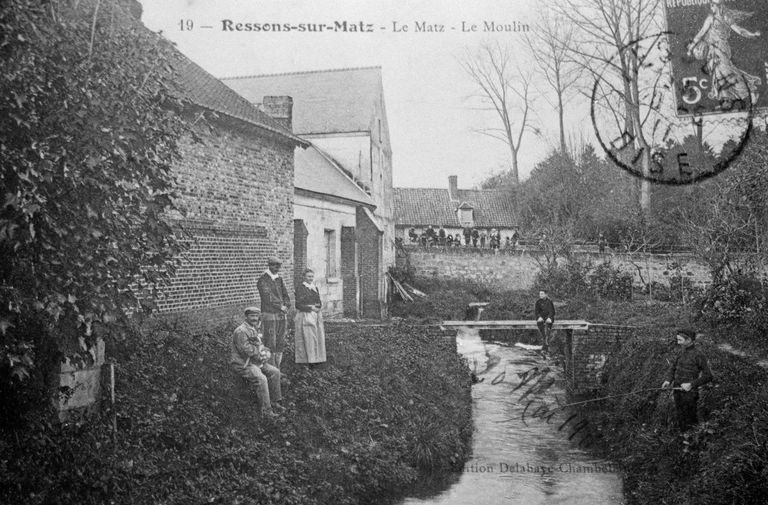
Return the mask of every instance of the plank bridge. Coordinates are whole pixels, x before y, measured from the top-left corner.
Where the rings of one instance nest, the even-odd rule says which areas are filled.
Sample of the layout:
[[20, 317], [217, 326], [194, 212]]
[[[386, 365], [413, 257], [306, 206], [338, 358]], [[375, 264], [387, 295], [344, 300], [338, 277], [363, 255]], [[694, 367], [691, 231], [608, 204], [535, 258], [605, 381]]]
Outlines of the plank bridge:
[[[556, 320], [553, 325], [550, 341], [550, 351], [562, 352], [565, 357], [565, 374], [568, 393], [573, 396], [589, 395], [602, 388], [603, 369], [610, 354], [626, 339], [634, 335], [636, 328], [628, 326], [593, 323], [582, 320]], [[456, 334], [460, 328], [464, 327], [482, 330], [495, 330], [507, 332], [518, 330], [538, 330], [536, 320], [483, 320], [481, 321], [443, 321], [440, 326], [444, 334]], [[556, 341], [557, 349], [552, 347]]]

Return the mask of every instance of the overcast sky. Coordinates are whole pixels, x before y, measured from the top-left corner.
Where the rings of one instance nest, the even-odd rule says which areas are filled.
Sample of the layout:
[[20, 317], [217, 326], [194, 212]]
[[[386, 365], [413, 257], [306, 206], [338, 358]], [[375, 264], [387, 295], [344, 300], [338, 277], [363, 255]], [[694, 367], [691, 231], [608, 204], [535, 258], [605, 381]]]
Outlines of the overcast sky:
[[[508, 149], [503, 143], [472, 131], [483, 126], [497, 127], [497, 119], [487, 112], [477, 110], [477, 104], [470, 98], [477, 90], [456, 61], [466, 50], [487, 41], [497, 40], [518, 46], [521, 60], [529, 58], [520, 33], [491, 33], [482, 31], [486, 21], [502, 24], [525, 23], [533, 25], [536, 0], [479, 0], [475, 1], [403, 0], [140, 0], [144, 7], [143, 21], [151, 30], [163, 32], [187, 56], [217, 77], [366, 66], [381, 66], [393, 154], [393, 176], [395, 186], [422, 187], [444, 187], [450, 174], [459, 175], [459, 187], [471, 187], [478, 184], [487, 176], [509, 166]], [[223, 30], [223, 19], [238, 23], [308, 23], [331, 24], [347, 21], [349, 25], [372, 24], [374, 33], [264, 33]], [[524, 179], [535, 163], [551, 150], [557, 138], [555, 118], [547, 102], [541, 98], [536, 105], [539, 125], [545, 132], [544, 137], [525, 136], [519, 158], [521, 175]], [[432, 25], [444, 25], [444, 32], [416, 32], [416, 21]], [[573, 116], [572, 125], [590, 125], [585, 113]], [[394, 24], [408, 27], [409, 32], [394, 33]], [[462, 21], [466, 29], [477, 24], [478, 32], [463, 32]]]

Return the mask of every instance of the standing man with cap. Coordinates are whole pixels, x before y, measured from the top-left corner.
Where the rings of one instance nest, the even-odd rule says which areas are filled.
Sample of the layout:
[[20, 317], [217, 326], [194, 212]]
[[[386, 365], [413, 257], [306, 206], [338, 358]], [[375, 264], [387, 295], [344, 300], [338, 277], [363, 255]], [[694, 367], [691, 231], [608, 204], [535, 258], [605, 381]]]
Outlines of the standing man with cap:
[[234, 371], [257, 389], [261, 416], [274, 416], [272, 401], [279, 409], [277, 402], [282, 401], [280, 378], [280, 370], [266, 363], [270, 355], [270, 350], [263, 345], [261, 335], [258, 331], [261, 319], [259, 307], [247, 307], [245, 311], [245, 321], [234, 330], [231, 348], [230, 364]]
[[268, 268], [258, 280], [257, 285], [261, 302], [261, 309], [265, 344], [272, 350], [273, 356], [269, 362], [279, 369], [281, 364], [287, 329], [287, 314], [290, 303], [289, 295], [279, 271], [282, 263], [278, 258], [273, 256], [268, 259]]
[[677, 343], [682, 349], [673, 362], [661, 388], [675, 387], [673, 393], [678, 425], [681, 432], [685, 432], [698, 422], [697, 415], [698, 387], [709, 382], [713, 379], [706, 356], [694, 345], [696, 334], [693, 329], [679, 329], [676, 334]]

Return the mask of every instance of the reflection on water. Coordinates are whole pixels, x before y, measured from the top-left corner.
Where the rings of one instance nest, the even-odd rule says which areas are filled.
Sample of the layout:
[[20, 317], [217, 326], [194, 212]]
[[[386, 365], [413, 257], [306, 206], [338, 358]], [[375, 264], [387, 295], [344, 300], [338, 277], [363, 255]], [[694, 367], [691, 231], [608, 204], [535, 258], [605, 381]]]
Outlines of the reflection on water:
[[[557, 430], [569, 417], [569, 413], [560, 410], [549, 419], [523, 415], [528, 404], [527, 414], [540, 405], [556, 406], [557, 399], [564, 401], [564, 389], [560, 379], [543, 391], [534, 391], [520, 401], [530, 386], [518, 387], [523, 379], [518, 375], [537, 367], [541, 370], [550, 365], [536, 352], [482, 341], [476, 330], [462, 329], [457, 340], [459, 351], [468, 358], [471, 367], [477, 367], [478, 376], [485, 379], [472, 387], [474, 428], [472, 458], [466, 464], [462, 473], [451, 477], [438, 494], [425, 498], [407, 498], [402, 505], [427, 504], [455, 505], [538, 504], [597, 505], [622, 504], [622, 482], [617, 468], [608, 461], [593, 458], [567, 438], [574, 432], [575, 421], [571, 421], [569, 429]], [[558, 377], [553, 366], [549, 375]]]

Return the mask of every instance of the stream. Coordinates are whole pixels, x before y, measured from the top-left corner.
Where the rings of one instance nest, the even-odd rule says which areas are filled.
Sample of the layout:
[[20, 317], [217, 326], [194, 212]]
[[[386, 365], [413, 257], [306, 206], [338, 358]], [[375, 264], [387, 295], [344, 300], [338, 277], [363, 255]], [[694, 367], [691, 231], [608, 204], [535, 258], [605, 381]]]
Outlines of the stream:
[[418, 491], [418, 496], [406, 498], [401, 505], [478, 505], [517, 504], [618, 505], [623, 503], [622, 478], [615, 464], [592, 456], [578, 444], [586, 430], [580, 429], [579, 418], [564, 410], [555, 410], [559, 402], [566, 403], [562, 368], [547, 361], [539, 352], [496, 342], [483, 341], [476, 330], [461, 328], [457, 337], [458, 351], [468, 359], [470, 367], [482, 381], [474, 385], [472, 391], [474, 429], [471, 456], [461, 473], [454, 474], [440, 483]]

